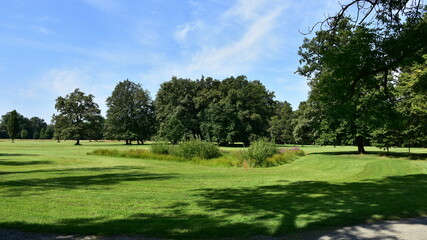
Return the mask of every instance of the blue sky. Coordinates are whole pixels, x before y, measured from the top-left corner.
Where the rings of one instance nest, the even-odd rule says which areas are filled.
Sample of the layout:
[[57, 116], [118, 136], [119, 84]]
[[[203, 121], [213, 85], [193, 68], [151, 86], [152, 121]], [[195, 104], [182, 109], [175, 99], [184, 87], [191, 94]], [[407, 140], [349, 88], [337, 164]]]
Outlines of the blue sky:
[[54, 110], [55, 99], [59, 96], [64, 96], [77, 88], [94, 95], [104, 115], [106, 110], [105, 101], [119, 81], [126, 79], [142, 84], [143, 88], [149, 90], [154, 99], [160, 84], [173, 76], [196, 79], [203, 75], [221, 79], [231, 76], [245, 75], [251, 80], [259, 80], [270, 90], [275, 92], [276, 99], [289, 101], [296, 110], [300, 101], [306, 100], [308, 91], [306, 80], [294, 73], [299, 63], [298, 49], [304, 37], [297, 30], [304, 31], [327, 15], [336, 12], [339, 7], [337, 0], [315, 1], [311, 0], [41, 0], [1, 0], [0, 19], [0, 116], [14, 109], [27, 117], [38, 116], [49, 122]]

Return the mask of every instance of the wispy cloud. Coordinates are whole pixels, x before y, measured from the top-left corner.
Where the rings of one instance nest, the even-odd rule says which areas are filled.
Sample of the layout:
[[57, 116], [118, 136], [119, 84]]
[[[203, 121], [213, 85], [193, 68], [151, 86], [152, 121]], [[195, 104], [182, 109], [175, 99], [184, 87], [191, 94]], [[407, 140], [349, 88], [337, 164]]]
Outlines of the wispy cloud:
[[[284, 8], [278, 8], [269, 12], [264, 16], [258, 18], [246, 26], [246, 30], [241, 38], [218, 48], [210, 48], [204, 49], [195, 55], [190, 66], [190, 71], [197, 71], [204, 70], [210, 72], [224, 71], [234, 75], [237, 72], [242, 72], [248, 70], [256, 60], [260, 60], [263, 55], [267, 54], [276, 47], [271, 40], [274, 36], [274, 30], [277, 24], [276, 21], [282, 12]], [[245, 11], [245, 16], [251, 14]]]
[[178, 26], [176, 31], [174, 34], [174, 36], [177, 41], [181, 42], [186, 39], [188, 33], [200, 27], [203, 24], [199, 21], [195, 22], [187, 23]]
[[32, 26], [33, 29], [38, 32], [44, 34], [50, 34], [51, 32], [50, 30], [45, 27], [41, 26]]
[[42, 80], [44, 83], [46, 88], [55, 94], [63, 96], [71, 92], [76, 88], [83, 88], [85, 80], [88, 80], [89, 78], [85, 73], [78, 69], [74, 68], [75, 69], [52, 69], [45, 73]]
[[122, 11], [122, 8], [119, 2], [120, 1], [112, 0], [83, 0], [95, 8], [101, 11], [108, 12], [106, 13], [116, 14]]

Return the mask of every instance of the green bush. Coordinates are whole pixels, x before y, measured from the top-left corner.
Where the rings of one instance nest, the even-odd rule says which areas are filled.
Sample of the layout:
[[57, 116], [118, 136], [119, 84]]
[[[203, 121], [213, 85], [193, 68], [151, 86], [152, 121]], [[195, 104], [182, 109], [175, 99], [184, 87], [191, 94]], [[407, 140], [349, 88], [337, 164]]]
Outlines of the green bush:
[[150, 146], [151, 152], [158, 154], [166, 155], [170, 153], [172, 146], [166, 143], [155, 143]]
[[189, 140], [189, 141], [182, 142], [170, 149], [170, 154], [177, 156], [182, 157], [189, 159], [193, 158], [208, 159], [216, 158], [222, 155], [218, 147], [212, 143], [196, 139], [193, 140]]
[[250, 161], [253, 161], [255, 166], [263, 166], [266, 159], [273, 156], [274, 154], [278, 153], [278, 149], [275, 144], [276, 143], [266, 141], [264, 140], [259, 140], [261, 141], [256, 141], [251, 144], [251, 146], [247, 149], [246, 156]]

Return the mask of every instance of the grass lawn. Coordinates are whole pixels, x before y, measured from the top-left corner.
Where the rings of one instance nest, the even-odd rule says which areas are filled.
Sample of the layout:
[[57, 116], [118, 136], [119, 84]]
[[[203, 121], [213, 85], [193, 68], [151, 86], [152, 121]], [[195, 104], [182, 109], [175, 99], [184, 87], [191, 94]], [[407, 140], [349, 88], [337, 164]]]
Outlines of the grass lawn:
[[85, 155], [90, 151], [100, 148], [126, 150], [148, 146], [128, 146], [114, 142], [83, 142], [83, 146], [74, 146], [72, 141], [58, 143], [51, 141], [0, 141], [0, 227], [40, 232], [47, 232], [115, 235], [140, 234], [148, 236], [186, 239], [190, 238], [243, 237], [254, 235], [278, 235], [333, 226], [353, 224], [379, 220], [427, 215], [427, 149], [412, 149], [413, 156], [410, 160], [402, 153], [407, 149], [394, 149], [390, 158], [377, 149], [368, 147], [366, 151], [377, 151], [373, 154], [359, 155], [353, 154], [357, 147], [327, 147], [309, 146], [302, 149], [309, 154], [289, 164], [278, 167], [247, 169], [239, 168], [211, 167], [187, 163]]

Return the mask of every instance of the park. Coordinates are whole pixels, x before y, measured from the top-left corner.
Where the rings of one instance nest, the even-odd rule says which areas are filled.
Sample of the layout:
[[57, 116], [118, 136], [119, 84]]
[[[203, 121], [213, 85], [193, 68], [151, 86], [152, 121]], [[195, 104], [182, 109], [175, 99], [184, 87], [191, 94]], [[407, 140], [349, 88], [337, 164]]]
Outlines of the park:
[[[35, 5], [29, 1], [8, 3], [9, 12], [0, 14], [0, 36], [7, 36], [0, 41], [0, 80], [0, 239], [57, 239], [69, 235], [69, 239], [172, 239], [284, 239], [294, 236], [298, 239], [317, 239], [315, 232], [374, 223], [372, 239], [420, 239], [423, 234], [407, 237], [380, 226], [391, 221], [409, 221], [405, 228], [425, 231], [425, 223], [415, 224], [420, 218], [427, 219], [427, 6], [419, 0], [357, 0], [338, 3], [333, 0], [314, 4], [301, 1], [198, 1], [179, 3], [100, 1], [86, 0]], [[363, 239], [362, 235], [349, 231], [348, 239]], [[46, 15], [34, 15], [33, 7]], [[292, 28], [309, 25], [306, 31]], [[389, 230], [391, 235], [381, 235], [383, 230]], [[78, 15], [65, 14], [64, 8]]]
[[[427, 149], [415, 148], [409, 156], [406, 149], [394, 149], [387, 157], [385, 151], [368, 146], [370, 154], [358, 155], [354, 146], [336, 147], [305, 146], [301, 148], [308, 154], [290, 163], [272, 168], [253, 168], [210, 166], [189, 162], [179, 162], [120, 157], [86, 155], [96, 149], [109, 149], [126, 150], [142, 147], [124, 145], [120, 142], [85, 142], [80, 146], [75, 147], [72, 141], [61, 142], [37, 140], [19, 140], [14, 143], [0, 141], [1, 188], [0, 188], [2, 216], [0, 228], [15, 229], [33, 232], [108, 235], [135, 235], [179, 239], [209, 239], [223, 237], [248, 237], [256, 235], [281, 236], [287, 234], [336, 226], [342, 226], [366, 222], [421, 216], [427, 213]], [[239, 151], [227, 146], [226, 151]]]

